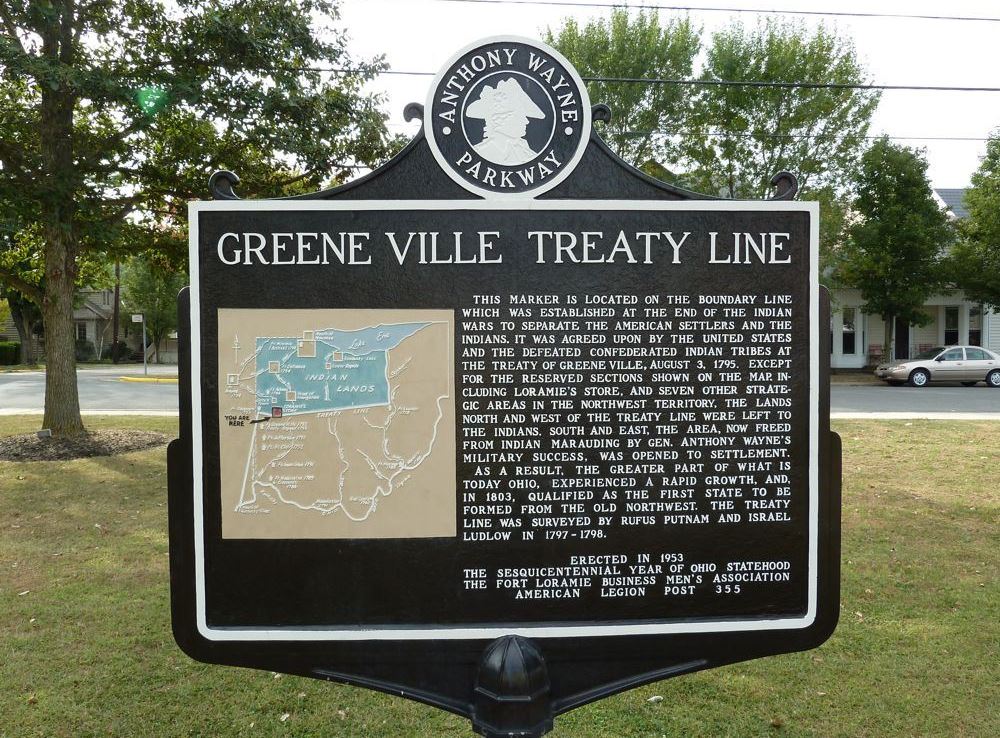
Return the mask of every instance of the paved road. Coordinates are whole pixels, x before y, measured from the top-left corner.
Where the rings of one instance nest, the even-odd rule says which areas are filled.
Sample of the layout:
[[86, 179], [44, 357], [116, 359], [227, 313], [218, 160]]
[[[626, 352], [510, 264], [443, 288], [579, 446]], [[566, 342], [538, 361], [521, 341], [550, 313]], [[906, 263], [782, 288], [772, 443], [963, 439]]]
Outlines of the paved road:
[[[111, 366], [81, 369], [77, 373], [81, 407], [85, 411], [126, 411], [137, 414], [144, 412], [176, 414], [178, 405], [178, 392], [176, 384], [164, 384], [121, 381], [120, 376], [143, 376], [141, 364], [137, 370], [134, 366], [118, 367]], [[0, 413], [15, 413], [19, 411], [41, 411], [44, 404], [44, 372], [12, 372], [0, 374]], [[176, 374], [176, 367], [150, 367], [150, 376]]]
[[[1000, 390], [985, 387], [935, 386], [923, 388], [872, 386], [833, 385], [831, 409], [835, 416], [876, 413], [928, 414], [932, 416], [994, 415], [1000, 421]], [[153, 384], [119, 381], [123, 374], [142, 376], [142, 368], [99, 367], [82, 369], [78, 373], [81, 407], [85, 411], [113, 411], [177, 413], [177, 384]], [[0, 412], [41, 411], [44, 397], [44, 375], [40, 372], [0, 373]], [[151, 375], [175, 373], [176, 367], [150, 367]]]
[[1000, 389], [989, 388], [982, 384], [974, 387], [950, 386], [931, 386], [923, 388], [902, 387], [834, 385], [831, 389], [831, 412], [835, 417], [858, 414], [885, 413], [926, 414], [933, 417], [955, 416], [959, 417], [970, 414], [995, 416], [1000, 421]]

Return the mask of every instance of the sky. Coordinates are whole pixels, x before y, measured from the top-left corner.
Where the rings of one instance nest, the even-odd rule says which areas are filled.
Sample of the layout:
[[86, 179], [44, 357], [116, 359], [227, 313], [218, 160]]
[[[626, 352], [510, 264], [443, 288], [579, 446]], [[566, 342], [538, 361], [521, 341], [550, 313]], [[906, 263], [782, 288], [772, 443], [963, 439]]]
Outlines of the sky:
[[[998, 18], [998, 22], [871, 18], [780, 16], [787, 19], [801, 19], [808, 27], [822, 22], [852, 39], [873, 84], [1000, 87], [1000, 2], [989, 0], [863, 0], [628, 0], [629, 6], [681, 5], [689, 7], [917, 14]], [[539, 39], [547, 27], [556, 28], [569, 15], [582, 22], [611, 15], [609, 7], [593, 7], [611, 0], [567, 0], [558, 4], [489, 3], [446, 0], [341, 0], [341, 24], [349, 35], [348, 47], [355, 58], [369, 58], [384, 54], [391, 70], [435, 73], [459, 49], [483, 37], [511, 34]], [[983, 139], [1000, 125], [1000, 92], [884, 91], [869, 134], [914, 138], [896, 142], [925, 150], [933, 187], [966, 187], [985, 150], [985, 141], [922, 140], [916, 137], [958, 137]], [[386, 94], [391, 132], [416, 134], [418, 122], [405, 122], [401, 113], [408, 102], [424, 102], [431, 76], [381, 75], [369, 89]], [[686, 13], [705, 29], [705, 37], [737, 19], [750, 26], [767, 15], [690, 10]], [[662, 19], [685, 14], [681, 11], [660, 9]]]

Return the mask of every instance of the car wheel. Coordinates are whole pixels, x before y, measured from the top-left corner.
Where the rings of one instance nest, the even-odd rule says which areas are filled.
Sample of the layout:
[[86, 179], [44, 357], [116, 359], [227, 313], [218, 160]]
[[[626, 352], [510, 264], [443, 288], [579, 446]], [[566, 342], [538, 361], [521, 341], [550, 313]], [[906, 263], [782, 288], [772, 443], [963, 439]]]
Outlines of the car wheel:
[[930, 380], [930, 373], [923, 369], [915, 369], [909, 376], [909, 385], [916, 387], [923, 387], [927, 385]]
[[890, 386], [897, 387], [902, 386], [906, 383], [905, 382], [900, 380], [887, 380], [888, 385]]
[[968, 387], [974, 386], [979, 382], [975, 381], [964, 381], [960, 383], [963, 384], [961, 385]]
[[996, 388], [1000, 388], [1000, 370], [994, 370], [988, 374], [986, 378], [986, 382], [988, 386]]

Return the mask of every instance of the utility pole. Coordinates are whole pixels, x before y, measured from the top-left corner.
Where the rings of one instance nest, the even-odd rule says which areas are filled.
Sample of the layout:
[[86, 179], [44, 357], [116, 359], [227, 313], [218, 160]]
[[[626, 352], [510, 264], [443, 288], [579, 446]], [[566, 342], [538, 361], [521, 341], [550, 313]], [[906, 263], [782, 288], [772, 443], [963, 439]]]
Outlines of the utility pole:
[[120, 299], [120, 262], [116, 259], [115, 268], [115, 280], [114, 295], [113, 318], [113, 334], [112, 355], [113, 363], [117, 364], [119, 360], [119, 321]]
[[147, 347], [146, 328], [145, 315], [143, 312], [142, 317], [142, 334], [143, 354], [144, 376], [148, 376], [147, 353]]

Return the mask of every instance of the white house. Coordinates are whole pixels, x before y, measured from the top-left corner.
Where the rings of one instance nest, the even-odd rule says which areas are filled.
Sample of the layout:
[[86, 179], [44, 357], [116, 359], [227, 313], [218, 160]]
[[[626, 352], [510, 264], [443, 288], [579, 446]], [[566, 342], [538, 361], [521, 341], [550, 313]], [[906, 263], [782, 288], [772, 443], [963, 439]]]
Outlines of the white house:
[[[987, 311], [980, 305], [966, 301], [960, 290], [950, 294], [937, 294], [928, 299], [924, 307], [931, 321], [923, 326], [911, 326], [900, 320], [896, 321], [893, 359], [909, 358], [936, 345], [959, 344], [978, 345], [1000, 352], [1000, 314]], [[881, 316], [863, 314], [860, 308], [863, 303], [859, 290], [836, 288], [832, 292], [833, 302], [831, 320], [832, 341], [831, 366], [835, 368], [860, 368], [882, 361], [885, 326]]]
[[110, 289], [97, 290], [89, 288], [77, 289], [73, 314], [76, 333], [76, 340], [80, 342], [85, 341], [91, 343], [96, 358], [100, 357], [105, 347], [111, 345], [113, 332], [113, 305], [114, 291]]
[[[77, 342], [87, 341], [93, 348], [94, 355], [99, 356], [102, 350], [112, 342], [113, 290], [97, 290], [89, 288], [81, 288], [75, 292], [73, 313], [75, 338]], [[21, 341], [13, 320], [9, 318], [0, 323], [0, 340], [11, 341]], [[32, 337], [34, 355], [39, 357], [44, 354], [44, 337], [39, 334]], [[40, 323], [35, 327], [40, 334]]]
[[[79, 288], [75, 293], [73, 315], [75, 330], [75, 338], [78, 344], [85, 342], [93, 349], [87, 353], [96, 359], [109, 353], [113, 340], [114, 289]], [[141, 357], [142, 346], [141, 327], [130, 323], [126, 314], [118, 340], [125, 342], [128, 348], [127, 356], [123, 355], [123, 359]], [[172, 331], [160, 341], [159, 359], [161, 363], [177, 363], [178, 341], [176, 331]], [[20, 341], [19, 335], [12, 319], [0, 322], [0, 341]], [[44, 356], [44, 335], [37, 335], [32, 337], [34, 355], [40, 358]], [[150, 345], [146, 351], [150, 361], [154, 355], [154, 348]]]
[[[925, 326], [909, 325], [903, 321], [896, 320], [892, 359], [909, 358], [926, 349], [936, 345], [959, 344], [978, 345], [1000, 352], [1000, 313], [989, 312], [981, 305], [967, 301], [961, 289], [946, 293], [932, 295], [925, 304], [924, 309], [930, 320]], [[857, 289], [834, 288], [832, 292], [831, 325], [832, 344], [831, 368], [855, 369], [874, 364], [882, 360], [885, 326], [880, 315], [865, 315], [860, 309], [864, 301]], [[964, 217], [968, 214], [963, 205], [964, 189], [939, 189], [934, 192], [942, 207], [946, 207], [956, 217]]]

